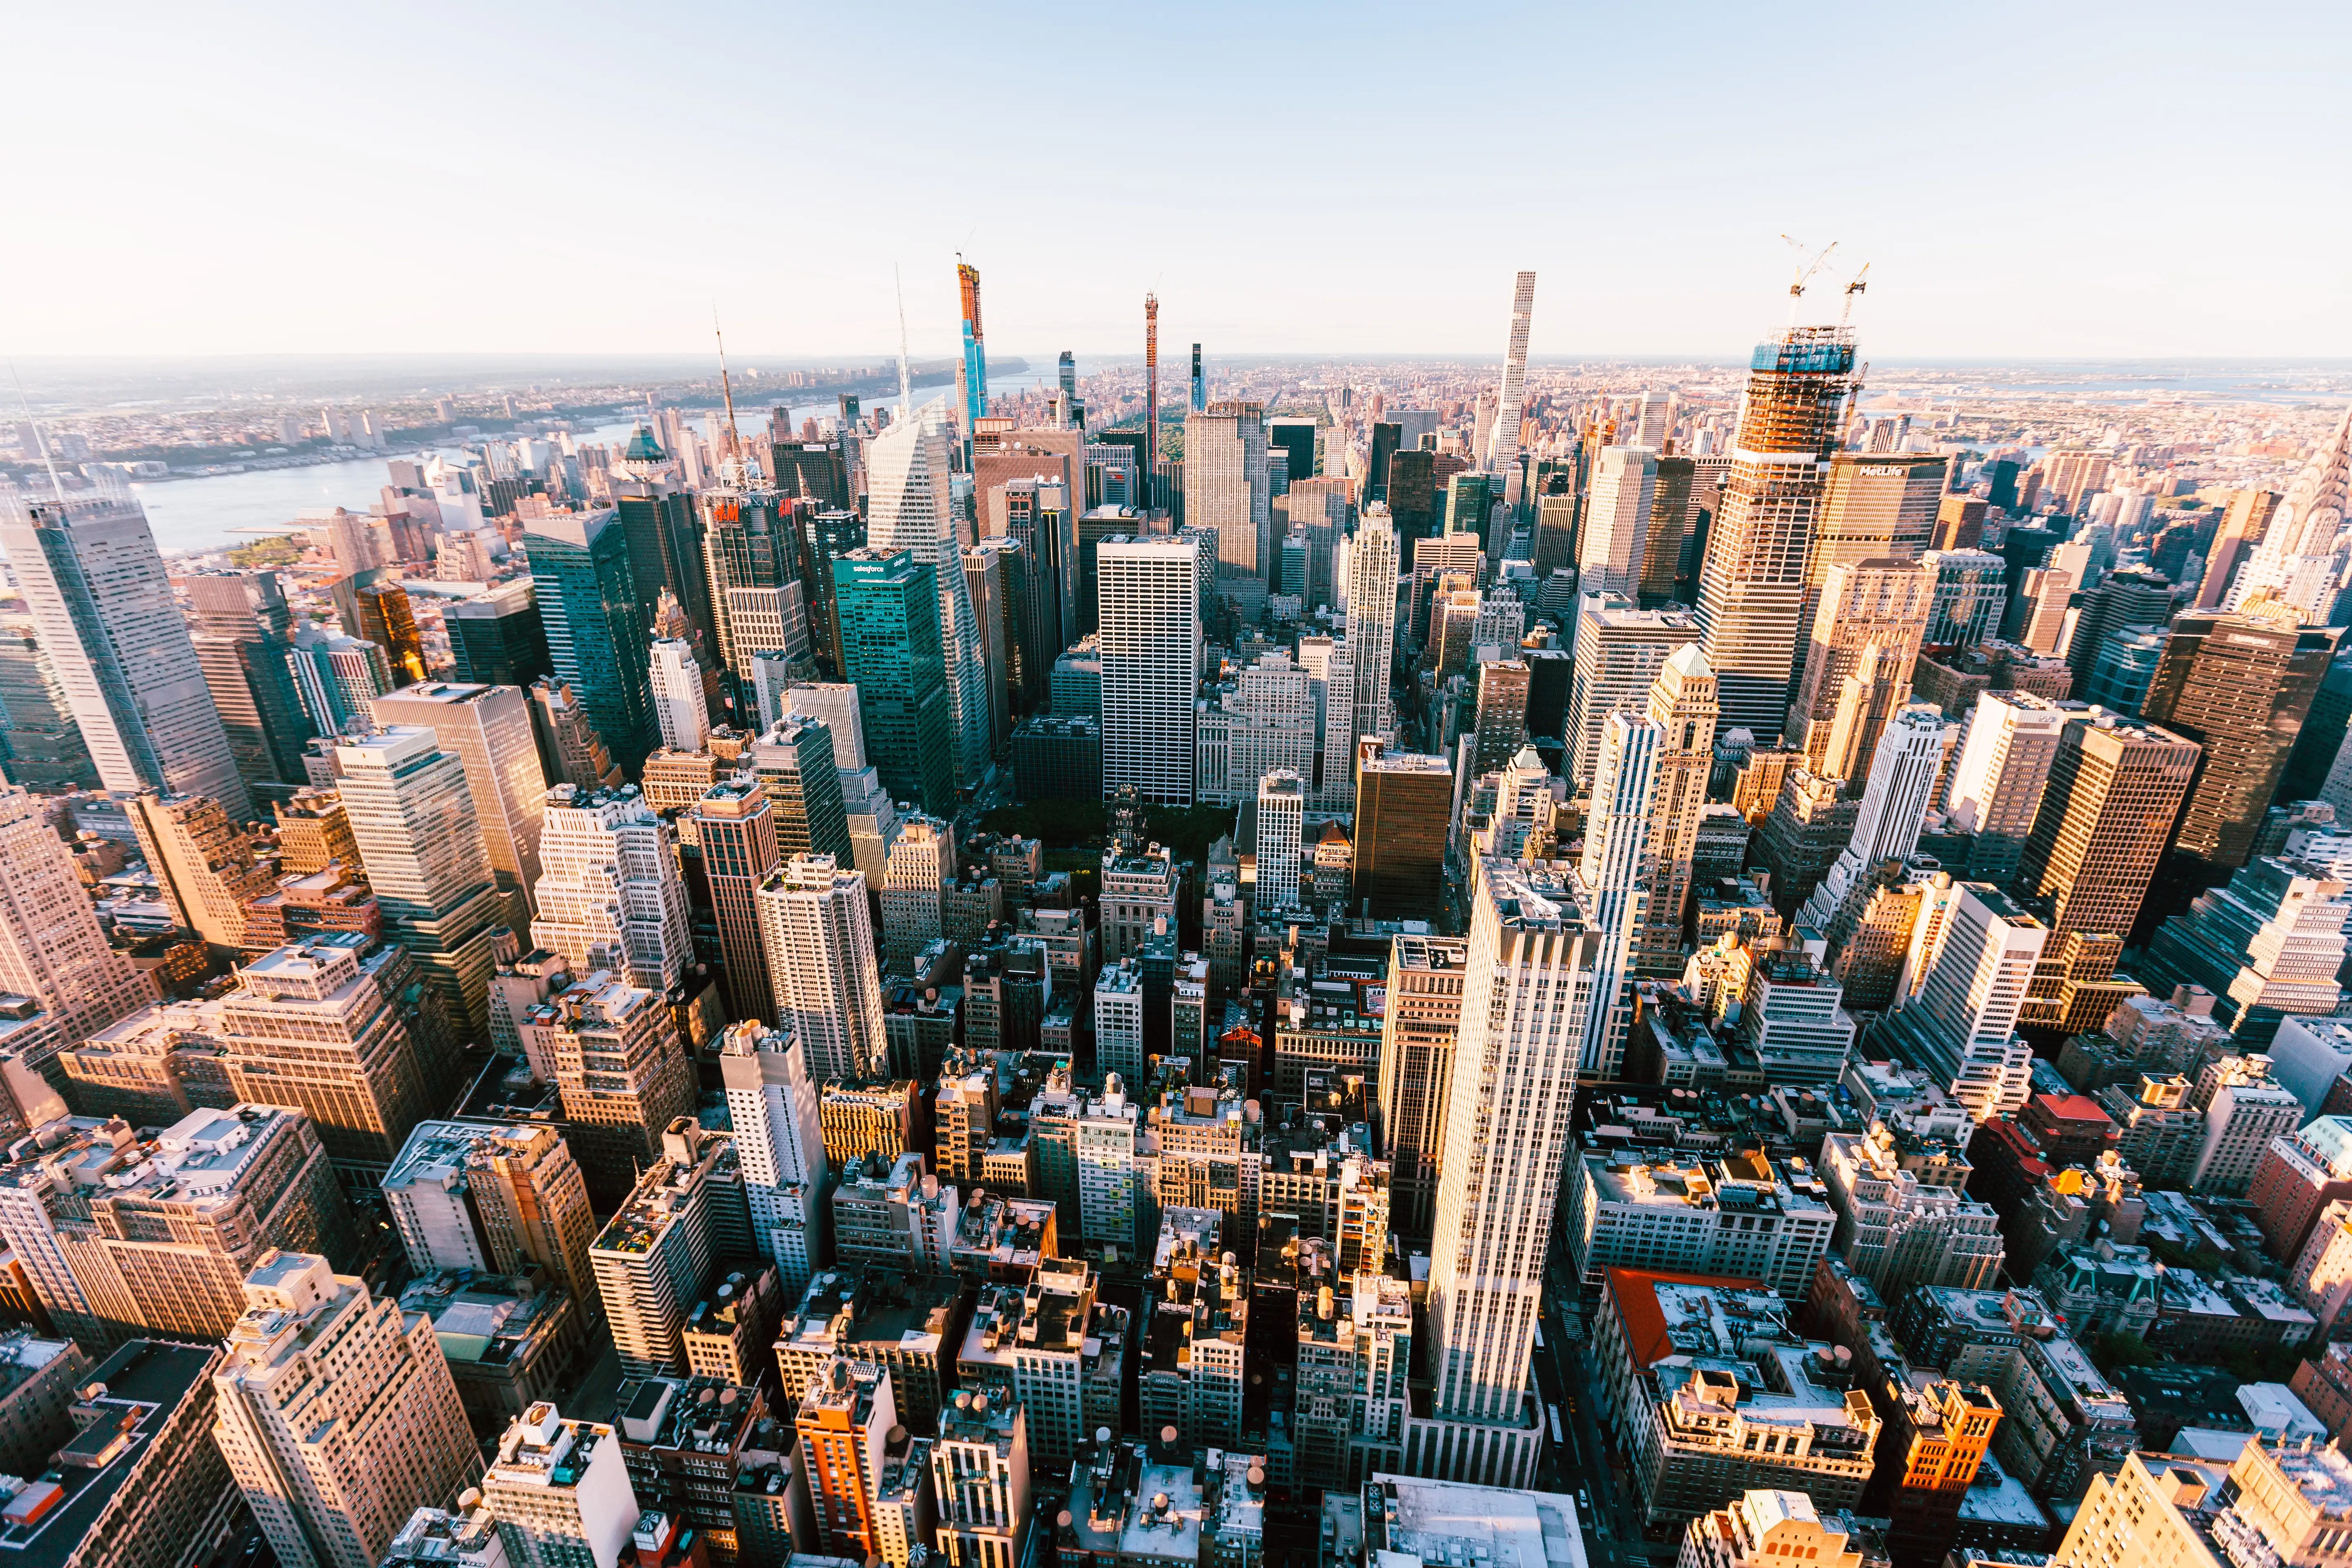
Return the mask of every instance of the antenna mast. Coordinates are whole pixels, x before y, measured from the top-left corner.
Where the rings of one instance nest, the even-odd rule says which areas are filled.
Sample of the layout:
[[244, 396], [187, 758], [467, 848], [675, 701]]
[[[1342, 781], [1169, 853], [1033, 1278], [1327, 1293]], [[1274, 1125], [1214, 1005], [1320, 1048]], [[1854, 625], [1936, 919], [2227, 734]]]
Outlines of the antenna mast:
[[899, 356], [899, 373], [901, 402], [898, 416], [902, 419], [912, 416], [911, 383], [907, 345], [907, 332], [903, 299], [903, 280], [898, 266], [894, 262], [894, 281], [897, 291], [898, 308], [901, 335], [901, 345]]

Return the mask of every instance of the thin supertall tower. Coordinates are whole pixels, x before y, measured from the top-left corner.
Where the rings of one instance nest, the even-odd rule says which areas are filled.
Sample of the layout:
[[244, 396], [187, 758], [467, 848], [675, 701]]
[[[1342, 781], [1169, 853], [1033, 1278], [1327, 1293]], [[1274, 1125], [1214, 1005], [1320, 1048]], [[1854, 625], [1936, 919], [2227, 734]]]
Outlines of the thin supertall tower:
[[[1718, 676], [1721, 729], [1746, 727], [1760, 738], [1783, 733], [1797, 650], [1807, 563], [1826, 477], [1856, 384], [1853, 333], [1843, 321], [1834, 325], [1790, 325], [1755, 350], [1727, 479], [1702, 565], [1697, 610], [1706, 656]], [[1791, 292], [1801, 296], [1803, 278]]]
[[1489, 473], [1507, 474], [1519, 456], [1519, 439], [1528, 347], [1536, 274], [1529, 269], [1517, 274], [1511, 324], [1494, 426], [1491, 432], [1486, 467]]
[[1156, 472], [1158, 410], [1157, 385], [1157, 327], [1158, 307], [1156, 293], [1147, 292], [1145, 302], [1146, 338], [1147, 405], [1145, 412], [1145, 443], [1143, 454], [1143, 472], [1140, 482], [1145, 497], [1149, 499]]
[[967, 440], [987, 408], [987, 378], [981, 303], [981, 286], [978, 269], [960, 259], [957, 268], [961, 300], [962, 358]]
[[1202, 343], [1196, 342], [1192, 345], [1191, 407], [1195, 412], [1203, 411], [1206, 406]]

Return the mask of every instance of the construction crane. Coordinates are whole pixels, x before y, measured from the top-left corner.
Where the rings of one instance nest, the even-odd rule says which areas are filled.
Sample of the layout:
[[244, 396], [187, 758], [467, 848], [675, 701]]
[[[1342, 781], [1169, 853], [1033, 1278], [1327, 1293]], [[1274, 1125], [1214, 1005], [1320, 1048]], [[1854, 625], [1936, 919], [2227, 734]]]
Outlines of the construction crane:
[[1802, 259], [1808, 248], [1805, 243], [1784, 233], [1780, 237], [1798, 252], [1801, 263], [1790, 287], [1790, 326], [1794, 327], [1799, 303], [1814, 276], [1825, 266], [1838, 242], [1833, 242], [1811, 257], [1809, 262]]
[[1867, 275], [1870, 264], [1865, 262], [1862, 268], [1845, 287], [1843, 292], [1844, 297], [1839, 327], [1843, 330], [1849, 326], [1851, 314], [1856, 298], [1865, 291]]

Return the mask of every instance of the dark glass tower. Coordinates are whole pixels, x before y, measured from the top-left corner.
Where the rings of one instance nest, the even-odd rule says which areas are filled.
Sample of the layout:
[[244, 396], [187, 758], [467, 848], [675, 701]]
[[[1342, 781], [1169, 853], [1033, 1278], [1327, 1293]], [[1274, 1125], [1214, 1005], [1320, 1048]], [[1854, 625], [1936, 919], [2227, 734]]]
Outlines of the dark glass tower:
[[856, 684], [869, 761], [894, 799], [912, 802], [931, 816], [950, 816], [955, 809], [954, 741], [943, 660], [936, 573], [908, 552], [859, 548], [836, 560], [833, 566], [844, 660], [843, 678]]
[[547, 637], [533, 583], [527, 579], [497, 584], [482, 595], [446, 605], [443, 621], [449, 636], [457, 680], [466, 683], [514, 685], [526, 688], [552, 671]]
[[624, 524], [614, 510], [555, 514], [532, 520], [523, 542], [537, 590], [554, 676], [568, 684], [581, 709], [625, 773], [634, 778], [658, 738], [650, 693], [647, 612], [653, 595], [640, 594], [633, 573]]

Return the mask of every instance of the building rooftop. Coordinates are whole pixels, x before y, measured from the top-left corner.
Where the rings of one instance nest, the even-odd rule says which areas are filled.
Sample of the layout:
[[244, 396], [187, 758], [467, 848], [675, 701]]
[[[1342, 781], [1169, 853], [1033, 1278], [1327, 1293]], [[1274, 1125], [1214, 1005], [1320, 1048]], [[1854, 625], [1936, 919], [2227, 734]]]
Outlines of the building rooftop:
[[16, 1489], [0, 1506], [0, 1550], [23, 1568], [53, 1568], [77, 1556], [102, 1513], [148, 1457], [157, 1435], [211, 1372], [221, 1353], [214, 1348], [139, 1339], [122, 1346], [91, 1372], [83, 1390], [103, 1385], [103, 1393], [79, 1400], [74, 1407], [82, 1429], [57, 1456], [53, 1468], [36, 1479], [0, 1481], [0, 1491], [12, 1483]]
[[552, 1403], [536, 1402], [509, 1426], [499, 1442], [497, 1458], [485, 1476], [486, 1485], [568, 1489], [576, 1487], [585, 1473], [599, 1444], [614, 1438], [614, 1428], [604, 1424], [562, 1419]]
[[1585, 1568], [1587, 1555], [1572, 1496], [1419, 1479], [1376, 1473], [1364, 1488], [1361, 1527], [1365, 1563], [1394, 1568]]

